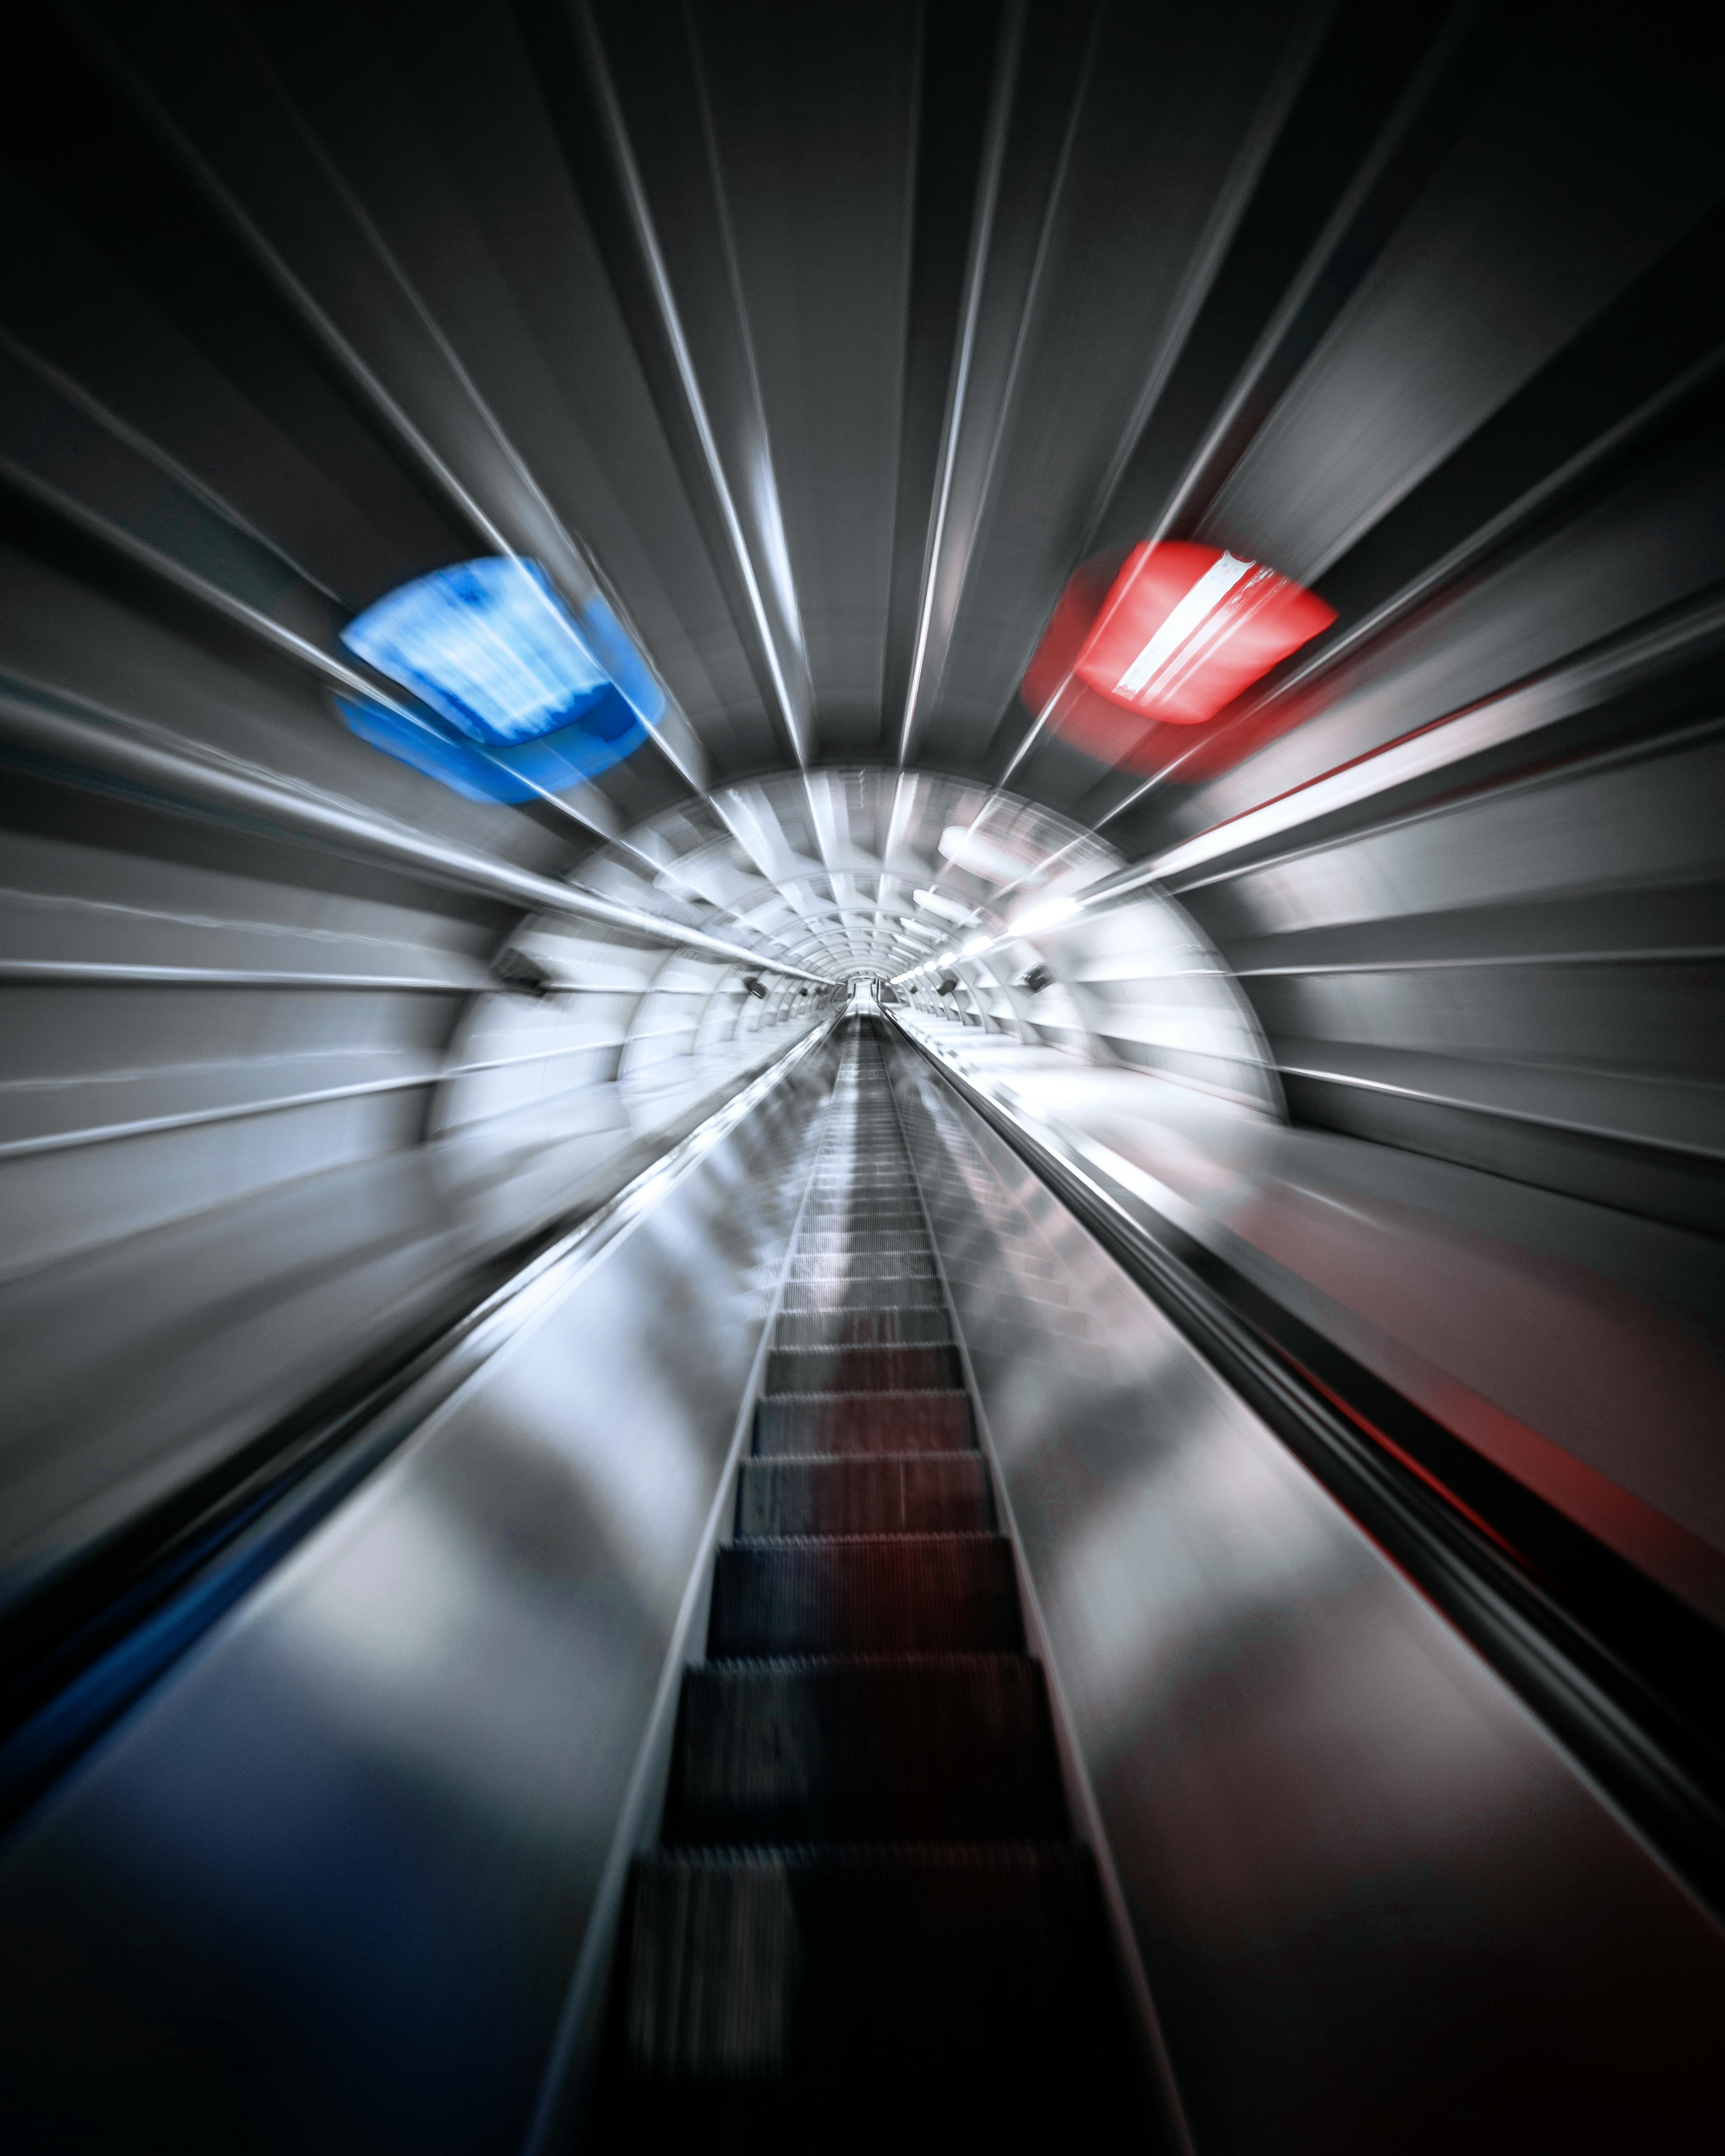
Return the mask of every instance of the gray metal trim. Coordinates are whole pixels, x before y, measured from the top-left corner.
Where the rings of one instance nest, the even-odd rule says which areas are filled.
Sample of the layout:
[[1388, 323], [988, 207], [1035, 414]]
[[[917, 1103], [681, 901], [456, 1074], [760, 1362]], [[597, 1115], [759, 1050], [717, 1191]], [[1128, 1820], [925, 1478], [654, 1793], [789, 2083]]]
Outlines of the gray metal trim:
[[76, 708], [53, 690], [20, 695], [17, 685], [0, 690], [0, 732], [20, 747], [143, 789], [172, 812], [210, 814], [254, 834], [262, 823], [275, 834], [379, 863], [433, 884], [470, 891], [533, 913], [551, 913], [628, 930], [658, 943], [706, 951], [724, 958], [815, 981], [823, 978], [762, 953], [568, 886], [379, 816], [353, 801], [285, 780], [257, 767], [195, 746], [124, 714]]
[[49, 985], [157, 985], [218, 988], [252, 987], [338, 991], [350, 990], [442, 994], [459, 998], [485, 992], [498, 984], [480, 973], [466, 979], [357, 973], [323, 973], [312, 971], [140, 964], [114, 962], [0, 959], [0, 983]]
[[809, 761], [802, 716], [795, 707], [755, 564], [717, 446], [636, 161], [599, 32], [586, 0], [578, 0], [568, 14], [604, 129], [606, 151], [614, 169], [632, 230], [692, 426], [772, 680], [788, 741], [799, 767]]
[[1425, 1106], [1553, 1130], [1638, 1148], [1672, 1152], [1707, 1160], [1725, 1160], [1725, 1146], [1711, 1146], [1656, 1133], [1619, 1129], [1512, 1106], [1458, 1097], [1354, 1075], [1280, 1063], [1272, 1065], [1280, 1075], [1409, 1101]]
[[0, 1142], [0, 1162], [83, 1148], [180, 1130], [269, 1116], [358, 1097], [432, 1088], [439, 1082], [442, 1072], [434, 1070], [237, 1103]]
[[1088, 894], [1089, 904], [1119, 896], [1142, 885], [1199, 867], [1529, 735], [1576, 716], [1725, 636], [1725, 601], [1708, 599], [1690, 608], [1677, 620], [1620, 639], [1608, 648], [1386, 742], [1290, 792], [1168, 849]]

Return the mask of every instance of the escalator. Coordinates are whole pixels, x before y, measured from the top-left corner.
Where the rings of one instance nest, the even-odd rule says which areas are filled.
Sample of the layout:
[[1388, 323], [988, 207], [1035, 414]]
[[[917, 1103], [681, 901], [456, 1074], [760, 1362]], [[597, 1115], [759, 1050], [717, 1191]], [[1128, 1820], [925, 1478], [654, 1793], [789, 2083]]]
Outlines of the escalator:
[[144, 1579], [12, 1741], [28, 1753], [0, 1859], [0, 2107], [10, 2148], [438, 2156], [617, 2148], [1108, 2147], [1253, 2156], [1710, 2146], [1725, 1955], [1712, 1790], [1634, 1665], [1415, 1474], [1170, 1262], [1065, 1161], [890, 1019], [824, 1024], [644, 1174], [556, 1240], [377, 1404], [368, 1394], [320, 1445]]
[[873, 1022], [852, 1022], [788, 1259], [752, 1443], [737, 1479], [734, 1537], [717, 1552], [705, 1659], [685, 1671], [660, 1841], [635, 1862], [616, 1992], [603, 2107], [614, 2146], [685, 2134], [753, 2149], [806, 2145], [871, 2145], [886, 2131], [908, 2146], [1103, 2133], [1145, 2113], [1092, 1856], [1072, 1834], [1042, 1666], [1028, 1653], [1013, 1547], [1000, 1529], [951, 1312]]

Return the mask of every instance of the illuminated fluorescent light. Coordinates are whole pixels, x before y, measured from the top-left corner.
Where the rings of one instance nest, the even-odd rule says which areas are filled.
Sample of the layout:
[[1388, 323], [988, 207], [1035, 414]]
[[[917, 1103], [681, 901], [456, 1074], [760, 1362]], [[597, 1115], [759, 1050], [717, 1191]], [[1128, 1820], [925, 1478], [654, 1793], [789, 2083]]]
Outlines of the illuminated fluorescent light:
[[940, 853], [958, 866], [995, 882], [1040, 882], [1044, 872], [1003, 847], [981, 837], [973, 827], [954, 824], [944, 829], [937, 844]]
[[1218, 561], [1195, 583], [1143, 646], [1118, 682], [1117, 693], [1127, 701], [1137, 697], [1151, 682], [1178, 648], [1255, 565], [1224, 552]]
[[975, 917], [975, 908], [964, 906], [932, 890], [916, 890], [913, 895], [918, 906], [926, 909], [956, 923], [967, 923]]
[[1034, 935], [1060, 924], [1081, 911], [1081, 902], [1070, 896], [1061, 896], [1051, 898], [1029, 910], [1011, 923], [1014, 934], [1028, 936]]
[[993, 939], [984, 934], [973, 938], [962, 947], [962, 956], [973, 957], [988, 948]]

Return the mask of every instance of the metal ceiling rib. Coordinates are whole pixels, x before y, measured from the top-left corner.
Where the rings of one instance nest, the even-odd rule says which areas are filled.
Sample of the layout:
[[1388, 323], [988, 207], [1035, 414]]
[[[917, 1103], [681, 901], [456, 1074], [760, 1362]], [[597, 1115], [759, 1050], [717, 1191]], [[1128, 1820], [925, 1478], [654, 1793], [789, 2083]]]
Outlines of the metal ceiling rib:
[[[230, 756], [213, 756], [124, 714], [79, 710], [51, 696], [16, 692], [0, 686], [0, 735], [25, 750], [50, 756], [98, 779], [118, 780], [138, 797], [171, 813], [216, 814], [239, 829], [289, 834], [336, 853], [385, 864], [417, 877], [519, 906], [529, 913], [587, 920], [779, 972], [802, 970], [773, 955], [669, 920], [662, 909], [630, 906], [593, 891], [532, 874], [446, 840], [441, 842], [338, 797], [291, 784]], [[626, 840], [616, 850], [625, 860], [634, 850]]]
[[[1716, 140], [1675, 109], [1673, 85], [1633, 47], [1554, 60], [1534, 28], [1492, 10], [1246, 0], [1225, 18], [1018, 0], [766, 10], [647, 0], [511, 0], [473, 38], [401, 38], [371, 8], [259, 11], [194, 0], [176, 18], [92, 4], [44, 28], [44, 141], [81, 109], [108, 162], [92, 174], [40, 163], [8, 213], [44, 262], [76, 259], [92, 297], [83, 322], [40, 276], [14, 280], [3, 351], [53, 412], [0, 448], [10, 492], [164, 581], [331, 686], [365, 687], [334, 639], [341, 613], [465, 546], [535, 557], [573, 601], [603, 592], [667, 690], [656, 747], [572, 794], [500, 813], [488, 830], [501, 870], [619, 878], [673, 931], [737, 932], [765, 958], [829, 906], [829, 963], [897, 948], [914, 887], [894, 860], [934, 773], [963, 783], [962, 824], [988, 839], [1033, 800], [1064, 819], [1020, 875], [1067, 875], [1091, 829], [1164, 869], [1236, 842], [1204, 835], [1395, 738], [1372, 670], [1394, 672], [1414, 618], [1490, 562], [1539, 544], [1539, 521], [1712, 394], [1725, 327], [1701, 305], [1615, 391], [1661, 275], [1695, 292], [1722, 180]], [[1220, 781], [1108, 773], [1062, 743], [1015, 695], [1026, 660], [1070, 571], [1088, 549], [1180, 531], [1337, 583], [1337, 634], [1266, 691], [1260, 713], [1318, 719]], [[1542, 676], [1568, 654], [1510, 589], [1494, 659], [1429, 667], [1421, 726]], [[619, 831], [654, 832], [679, 803], [711, 815], [776, 907], [685, 882], [680, 849], [634, 858]], [[1467, 449], [1572, 357], [1595, 400], [1567, 434], [1554, 389], [1546, 463]], [[864, 814], [835, 773], [897, 762], [904, 781]], [[1475, 304], [1491, 277], [1527, 295], [1516, 332]], [[969, 886], [937, 837], [916, 871], [940, 891]], [[105, 375], [101, 345], [116, 333], [151, 364]], [[899, 828], [855, 856], [852, 826], [880, 811]], [[103, 458], [54, 453], [75, 422], [105, 444]], [[781, 767], [807, 774], [792, 795], [748, 783]], [[1374, 446], [1332, 457], [1353, 413]], [[204, 425], [175, 407], [179, 381], [197, 382]], [[1641, 613], [1695, 596], [1668, 577]], [[1420, 552], [1419, 517], [1437, 518], [1445, 544]], [[1411, 406], [1372, 399], [1406, 377]]]
[[[765, 588], [770, 579], [757, 560], [708, 413], [706, 402], [605, 51], [588, 0], [577, 0], [569, 14], [597, 105], [603, 136], [665, 340], [739, 578], [747, 595], [752, 625], [772, 681], [778, 710], [793, 757], [799, 765], [808, 761], [809, 716], [806, 660], [792, 620], [776, 624], [770, 617]], [[777, 520], [776, 501], [769, 513]]]
[[[723, 821], [706, 830], [673, 811], [631, 835], [629, 855], [620, 845], [601, 852], [593, 880], [633, 874], [633, 860], [660, 859], [690, 886], [726, 889], [737, 917], [758, 932], [771, 925], [790, 960], [826, 968], [834, 978], [860, 973], [890, 977], [955, 931], [952, 913], [1003, 925], [1010, 898], [1043, 855], [1061, 855], [1060, 887], [1087, 887], [1114, 875], [1122, 865], [1115, 850], [1037, 804], [1005, 798], [1009, 842], [1019, 868], [1008, 874], [954, 866], [941, 852], [942, 836], [973, 820], [990, 794], [977, 783], [920, 774], [913, 784], [891, 766], [874, 766], [743, 782], [716, 797]], [[942, 870], [947, 870], [945, 915], [922, 901]]]
[[[693, 442], [681, 473], [720, 547], [735, 637], [755, 653], [782, 746], [801, 764], [824, 761], [830, 736], [802, 632], [807, 585], [830, 613], [833, 579], [819, 553], [846, 521], [846, 500], [813, 500], [790, 518], [779, 498], [774, 438], [798, 432], [792, 404], [819, 412], [820, 382], [798, 377], [794, 339], [818, 356], [805, 323], [838, 308], [863, 270], [875, 279], [863, 313], [882, 324], [868, 365], [890, 377], [913, 347], [940, 351], [942, 401], [901, 730], [937, 767], [971, 761], [942, 712], [976, 703], [965, 667], [952, 663], [977, 564], [989, 595], [1028, 528], [1018, 505], [1041, 483], [1021, 427], [1048, 369], [1073, 357], [1071, 331], [1041, 300], [1044, 283], [1110, 249], [1127, 280], [1196, 279], [1218, 244], [1211, 228], [1076, 229], [1121, 110], [1116, 89], [1093, 78], [1132, 50], [1100, 11], [1063, 19], [1014, 0], [932, 23], [911, 8], [869, 10], [848, 26], [850, 66], [830, 66], [831, 33], [757, 49], [740, 23], [747, 66], [732, 64], [726, 41], [682, 9], [588, 4], [567, 11], [523, 2], [516, 12], [547, 123], [565, 152], [572, 214], [589, 227], [611, 282], [612, 330], [633, 343], [640, 393], [667, 442]], [[649, 601], [614, 524], [614, 572], [594, 540], [592, 498], [570, 493], [562, 429], [603, 432], [605, 384], [583, 380], [538, 345], [506, 233], [466, 193], [467, 250], [521, 311], [528, 341], [488, 351], [443, 293], [420, 212], [390, 164], [414, 159], [417, 195], [455, 211], [451, 159], [430, 146], [451, 95], [452, 66], [434, 50], [398, 60], [387, 158], [379, 158], [321, 64], [336, 56], [330, 24], [312, 14], [295, 37], [213, 14], [203, 72], [187, 76], [142, 23], [80, 16], [81, 33], [253, 267], [455, 522], [490, 549], [534, 552], [577, 599], [602, 584], [655, 654], [651, 627], [678, 627], [704, 656], [715, 649], [684, 547], [653, 549], [665, 603]], [[988, 77], [973, 172], [954, 176], [963, 202], [960, 291], [915, 288], [905, 311], [892, 292], [907, 258], [886, 225], [838, 258], [830, 245], [845, 176], [816, 162], [813, 187], [760, 184], [738, 144], [865, 140], [917, 73], [917, 41], [942, 38], [944, 71], [921, 74], [925, 142], [966, 70]], [[705, 762], [731, 762], [721, 726], [705, 747], [682, 730], [671, 664], [659, 667], [675, 701], [659, 741], [677, 778], [700, 793]], [[1217, 110], [1235, 113], [1249, 146], [1273, 134], [1256, 51], [1227, 74]], [[488, 129], [500, 162], [518, 72], [470, 114], [477, 157]], [[1112, 383], [1128, 434], [1164, 360], [1151, 358]], [[637, 523], [667, 528], [663, 466], [636, 469]], [[870, 450], [877, 467], [905, 449], [911, 413], [880, 406]], [[1015, 606], [1009, 643], [1033, 635], [1055, 588], [1046, 578], [1034, 598]], [[875, 611], [855, 630], [885, 653], [887, 580], [865, 578]], [[1203, 38], [1163, 60], [1214, 76], [1220, 49]], [[999, 640], [991, 595], [979, 619], [998, 673]], [[521, 406], [530, 357], [547, 393]], [[892, 544], [875, 502], [869, 545]], [[908, 254], [927, 250], [911, 204]], [[1131, 182], [1153, 191], [1163, 169], [1145, 165]], [[599, 793], [588, 821], [608, 823]]]

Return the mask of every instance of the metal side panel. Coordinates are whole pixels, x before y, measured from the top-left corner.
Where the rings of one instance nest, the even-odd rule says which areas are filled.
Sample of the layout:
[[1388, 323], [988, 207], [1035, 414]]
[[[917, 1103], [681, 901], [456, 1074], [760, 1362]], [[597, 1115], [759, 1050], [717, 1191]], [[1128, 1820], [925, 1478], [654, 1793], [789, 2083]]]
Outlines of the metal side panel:
[[901, 1044], [891, 1050], [896, 1086], [1062, 1694], [1196, 2145], [1209, 2156], [1376, 2156], [1376, 2152], [1703, 2147], [1715, 2133], [1717, 2030], [1725, 2003], [1725, 1938], [1608, 1807], [1522, 1703], [980, 1116]]
[[708, 1525], [794, 1217], [799, 1146], [831, 1080], [831, 1051], [818, 1050], [514, 1331], [352, 1500], [306, 1541], [13, 1836], [0, 1855], [0, 2110], [8, 2150], [411, 2151], [416, 2156], [516, 2148], [522, 2138]]

